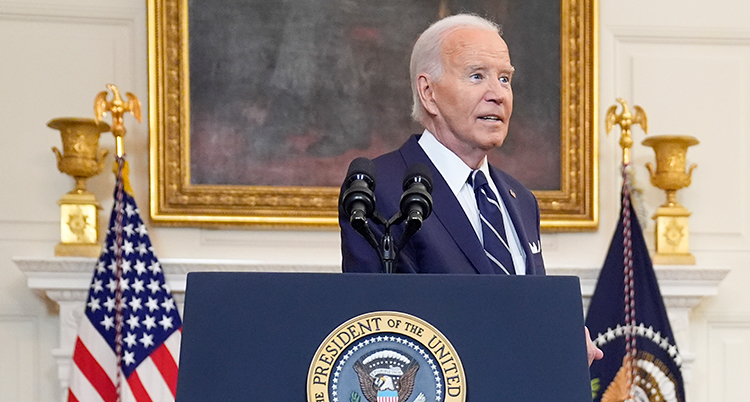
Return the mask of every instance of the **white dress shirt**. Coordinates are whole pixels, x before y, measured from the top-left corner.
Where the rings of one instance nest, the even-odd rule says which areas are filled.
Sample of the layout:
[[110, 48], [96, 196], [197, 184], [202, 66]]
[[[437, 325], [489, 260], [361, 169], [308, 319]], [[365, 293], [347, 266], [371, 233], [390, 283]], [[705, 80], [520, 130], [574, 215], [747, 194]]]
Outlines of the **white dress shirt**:
[[[483, 244], [483, 238], [480, 218], [473, 187], [466, 181], [473, 170], [467, 165], [454, 153], [437, 140], [429, 130], [425, 130], [418, 142], [421, 147], [442, 176], [459, 202], [479, 239]], [[485, 157], [479, 169], [484, 173], [492, 190], [495, 194], [501, 207], [505, 232], [508, 237], [508, 242], [515, 269], [517, 275], [525, 275], [526, 271], [525, 255], [515, 228], [506, 208], [502, 197], [498, 196], [498, 191], [489, 171], [489, 166]]]

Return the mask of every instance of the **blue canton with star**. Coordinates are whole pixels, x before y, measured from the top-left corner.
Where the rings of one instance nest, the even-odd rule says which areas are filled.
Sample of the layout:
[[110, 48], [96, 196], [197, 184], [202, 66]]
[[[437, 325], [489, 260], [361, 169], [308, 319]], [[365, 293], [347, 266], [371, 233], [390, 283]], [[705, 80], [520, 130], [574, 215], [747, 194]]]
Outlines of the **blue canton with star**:
[[[163, 271], [155, 255], [146, 229], [134, 200], [127, 192], [121, 190], [123, 194], [122, 205], [116, 204], [111, 214], [105, 245], [95, 270], [86, 305], [86, 315], [114, 351], [115, 347], [116, 317], [116, 291], [118, 286], [122, 293], [119, 306], [122, 312], [123, 321], [122, 334], [122, 371], [127, 378], [138, 366], [147, 357], [175, 331], [180, 329], [182, 324], [173, 298], [165, 282]], [[122, 277], [118, 284], [116, 278], [117, 266], [115, 257], [116, 241], [116, 217], [118, 208], [122, 208]]]

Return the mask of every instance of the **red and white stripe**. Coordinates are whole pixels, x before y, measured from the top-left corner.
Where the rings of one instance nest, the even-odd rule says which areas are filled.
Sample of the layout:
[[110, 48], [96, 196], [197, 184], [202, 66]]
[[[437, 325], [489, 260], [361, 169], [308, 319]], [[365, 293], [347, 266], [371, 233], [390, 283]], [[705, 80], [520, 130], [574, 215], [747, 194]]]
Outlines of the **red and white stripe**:
[[[68, 402], [116, 402], [117, 360], [115, 353], [85, 316], [80, 327], [74, 353], [74, 363], [70, 381]], [[147, 358], [139, 366], [126, 381], [122, 382], [120, 400], [124, 402], [174, 402], [176, 393], [177, 375], [181, 337], [181, 331], [176, 331]]]

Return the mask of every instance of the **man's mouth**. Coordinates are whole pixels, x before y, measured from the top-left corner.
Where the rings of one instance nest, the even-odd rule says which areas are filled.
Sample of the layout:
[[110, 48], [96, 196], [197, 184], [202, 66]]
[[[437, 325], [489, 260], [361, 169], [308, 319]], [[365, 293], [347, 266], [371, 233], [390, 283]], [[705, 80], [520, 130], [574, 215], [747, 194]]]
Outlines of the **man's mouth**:
[[499, 116], [493, 115], [489, 115], [487, 116], [483, 116], [479, 117], [479, 119], [487, 121], [502, 121], [502, 120]]

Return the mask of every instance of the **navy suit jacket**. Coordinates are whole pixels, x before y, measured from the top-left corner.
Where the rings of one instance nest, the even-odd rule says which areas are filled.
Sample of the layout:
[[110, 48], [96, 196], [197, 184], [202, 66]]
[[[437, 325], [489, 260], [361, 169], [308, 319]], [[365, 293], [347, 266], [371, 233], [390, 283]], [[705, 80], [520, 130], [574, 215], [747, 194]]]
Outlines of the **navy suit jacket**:
[[[407, 273], [426, 273], [491, 274], [495, 273], [471, 224], [458, 201], [443, 178], [418, 143], [419, 135], [414, 135], [400, 149], [373, 159], [377, 170], [377, 178], [375, 188], [376, 208], [387, 220], [398, 212], [404, 174], [412, 164], [423, 163], [431, 170], [433, 181], [433, 212], [424, 222], [421, 228], [401, 250], [395, 262], [395, 271]], [[545, 270], [541, 252], [540, 235], [540, 214], [536, 197], [519, 182], [503, 171], [490, 166], [491, 175], [506, 206], [516, 230], [526, 257], [526, 274], [531, 275], [545, 275]], [[377, 251], [372, 248], [362, 236], [352, 229], [348, 217], [340, 211], [339, 215], [342, 243], [342, 268], [344, 272], [382, 272], [382, 267]], [[384, 231], [382, 226], [369, 221], [369, 225], [379, 241]], [[394, 240], [398, 241], [402, 232], [403, 224], [391, 229]]]

